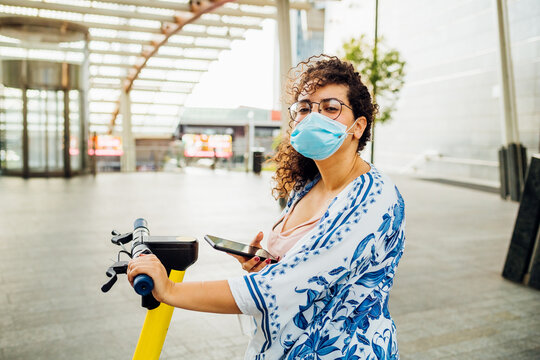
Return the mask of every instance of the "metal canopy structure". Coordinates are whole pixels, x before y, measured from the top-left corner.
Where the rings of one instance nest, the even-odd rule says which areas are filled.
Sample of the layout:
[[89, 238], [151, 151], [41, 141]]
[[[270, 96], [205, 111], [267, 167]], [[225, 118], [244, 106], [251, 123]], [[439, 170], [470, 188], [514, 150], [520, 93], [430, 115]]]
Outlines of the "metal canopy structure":
[[[0, 16], [21, 16], [65, 20], [89, 27], [89, 57], [90, 73], [89, 112], [90, 131], [101, 133], [112, 132], [121, 121], [120, 102], [122, 92], [130, 94], [132, 130], [136, 133], [170, 135], [177, 125], [180, 112], [187, 98], [211, 63], [217, 60], [221, 52], [230, 49], [232, 41], [244, 39], [245, 32], [250, 29], [261, 29], [261, 21], [277, 17], [276, 0], [177, 0], [173, 1], [113, 0], [0, 0]], [[16, 41], [0, 34], [0, 57], [5, 58], [49, 57], [57, 50], [46, 43]], [[65, 62], [81, 62], [85, 50], [82, 42], [66, 43], [62, 56]], [[308, 0], [290, 0], [290, 9], [309, 10], [311, 6]]]

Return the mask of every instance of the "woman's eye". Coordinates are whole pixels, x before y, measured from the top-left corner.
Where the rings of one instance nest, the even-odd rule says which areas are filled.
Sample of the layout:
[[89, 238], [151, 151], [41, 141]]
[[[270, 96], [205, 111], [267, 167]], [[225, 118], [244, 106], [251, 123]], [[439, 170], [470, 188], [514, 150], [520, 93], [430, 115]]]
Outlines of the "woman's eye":
[[339, 110], [338, 108], [330, 106], [326, 107], [324, 109], [325, 112], [332, 113], [338, 112]]
[[309, 108], [300, 108], [302, 109], [298, 109], [297, 112], [301, 114], [305, 114], [309, 113]]

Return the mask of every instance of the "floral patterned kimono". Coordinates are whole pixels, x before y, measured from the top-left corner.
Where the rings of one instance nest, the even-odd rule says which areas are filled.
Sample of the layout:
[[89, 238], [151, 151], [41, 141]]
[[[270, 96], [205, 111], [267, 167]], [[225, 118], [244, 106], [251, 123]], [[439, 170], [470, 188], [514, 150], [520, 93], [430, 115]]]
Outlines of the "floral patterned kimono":
[[[252, 315], [257, 325], [244, 359], [399, 359], [396, 337], [396, 328], [388, 310], [388, 298], [397, 266], [403, 252], [405, 220], [403, 199], [395, 186], [388, 177], [382, 175], [372, 166], [370, 171], [351, 182], [333, 201], [315, 228], [298, 241], [278, 263], [266, 266], [262, 271], [227, 280], [241, 313]], [[299, 192], [293, 193], [284, 212], [288, 212], [313, 186], [320, 179], [316, 178]]]

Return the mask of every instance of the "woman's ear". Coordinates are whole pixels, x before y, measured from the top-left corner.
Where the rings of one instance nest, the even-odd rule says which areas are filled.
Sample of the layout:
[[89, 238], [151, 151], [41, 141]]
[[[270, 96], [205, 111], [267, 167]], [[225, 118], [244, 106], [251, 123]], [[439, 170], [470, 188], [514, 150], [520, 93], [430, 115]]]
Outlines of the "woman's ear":
[[354, 128], [353, 136], [358, 139], [360, 139], [365, 130], [367, 125], [367, 121], [365, 117], [363, 116], [357, 118], [356, 121]]

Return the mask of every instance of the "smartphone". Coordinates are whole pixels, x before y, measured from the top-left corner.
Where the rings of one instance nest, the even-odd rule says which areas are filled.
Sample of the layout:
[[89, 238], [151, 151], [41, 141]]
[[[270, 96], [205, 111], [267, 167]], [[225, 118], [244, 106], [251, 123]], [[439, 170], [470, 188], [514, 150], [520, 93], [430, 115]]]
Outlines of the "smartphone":
[[269, 259], [271, 260], [271, 264], [277, 262], [277, 259], [265, 250], [261, 248], [254, 247], [243, 243], [233, 241], [210, 235], [205, 235], [204, 237], [207, 242], [215, 249], [233, 254], [251, 258], [256, 256], [260, 257], [262, 261]]

